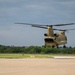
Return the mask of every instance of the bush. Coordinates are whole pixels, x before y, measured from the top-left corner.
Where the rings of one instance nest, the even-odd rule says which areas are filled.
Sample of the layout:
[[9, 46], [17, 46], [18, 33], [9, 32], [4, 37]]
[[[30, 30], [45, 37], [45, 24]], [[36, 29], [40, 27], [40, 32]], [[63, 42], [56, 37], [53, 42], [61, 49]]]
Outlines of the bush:
[[59, 53], [68, 54], [75, 54], [75, 47], [73, 48], [71, 47], [67, 48], [69, 47], [65, 48], [55, 48], [47, 47], [41, 46], [43, 47], [38, 46], [34, 46], [24, 47], [10, 46], [8, 46], [0, 45], [0, 53], [21, 53], [34, 54], [51, 54], [51, 53], [55, 54]]

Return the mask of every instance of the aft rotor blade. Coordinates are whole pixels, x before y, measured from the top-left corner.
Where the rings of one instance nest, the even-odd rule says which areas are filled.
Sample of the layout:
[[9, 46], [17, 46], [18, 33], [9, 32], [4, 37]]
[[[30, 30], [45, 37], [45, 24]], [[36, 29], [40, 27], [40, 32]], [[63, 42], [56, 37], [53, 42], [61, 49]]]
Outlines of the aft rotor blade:
[[52, 30], [56, 30], [60, 31], [60, 29], [55, 29], [55, 28]]
[[75, 30], [75, 29], [64, 29], [67, 31], [71, 30]]
[[62, 31], [66, 31], [75, 30], [75, 29], [53, 29], [55, 30]]

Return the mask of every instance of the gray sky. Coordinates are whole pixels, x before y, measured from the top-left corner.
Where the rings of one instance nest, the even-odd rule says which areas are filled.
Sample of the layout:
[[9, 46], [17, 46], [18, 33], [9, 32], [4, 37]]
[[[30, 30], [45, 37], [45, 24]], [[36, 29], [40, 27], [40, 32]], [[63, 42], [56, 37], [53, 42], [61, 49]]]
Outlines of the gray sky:
[[[75, 23], [75, 0], [0, 0], [0, 44], [3, 45], [9, 45], [22, 46], [26, 46], [35, 45], [40, 46], [44, 45], [44, 34], [45, 32], [46, 34], [47, 30], [31, 27], [32, 26], [19, 25], [13, 24], [16, 22], [24, 22], [28, 23], [45, 24], [52, 24], [69, 23], [73, 23], [71, 22]], [[67, 33], [66, 34], [68, 38], [68, 41], [67, 46], [75, 46], [75, 31], [70, 31]], [[70, 25], [72, 26], [58, 27], [56, 27], [54, 28], [69, 29], [75, 28], [75, 25]]]

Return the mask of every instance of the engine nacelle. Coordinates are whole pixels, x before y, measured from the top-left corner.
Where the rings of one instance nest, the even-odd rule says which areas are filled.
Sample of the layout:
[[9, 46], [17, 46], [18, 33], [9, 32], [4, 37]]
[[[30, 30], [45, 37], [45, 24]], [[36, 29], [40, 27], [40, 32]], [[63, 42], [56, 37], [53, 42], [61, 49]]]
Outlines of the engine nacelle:
[[46, 34], [45, 32], [44, 36], [48, 36], [47, 32]]
[[54, 36], [58, 37], [60, 35], [57, 33], [55, 33]]

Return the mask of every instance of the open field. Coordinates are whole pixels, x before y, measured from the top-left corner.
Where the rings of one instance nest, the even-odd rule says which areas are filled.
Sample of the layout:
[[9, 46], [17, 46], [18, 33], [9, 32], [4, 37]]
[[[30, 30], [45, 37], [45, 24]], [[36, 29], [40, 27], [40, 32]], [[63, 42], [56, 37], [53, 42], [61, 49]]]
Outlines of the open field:
[[6, 58], [10, 59], [11, 57], [11, 59], [18, 58], [16, 59], [25, 58], [52, 58], [52, 55], [44, 54], [0, 54], [0, 58]]
[[44, 59], [40, 58], [41, 59], [37, 58], [29, 58], [25, 59], [0, 59], [0, 75], [75, 75], [75, 59], [61, 59], [47, 58], [42, 58]]
[[6, 58], [11, 59], [18, 58], [16, 59], [25, 58], [53, 58], [57, 56], [68, 56], [69, 58], [69, 56], [73, 57], [71, 56], [75, 57], [75, 54], [0, 54], [0, 58]]

